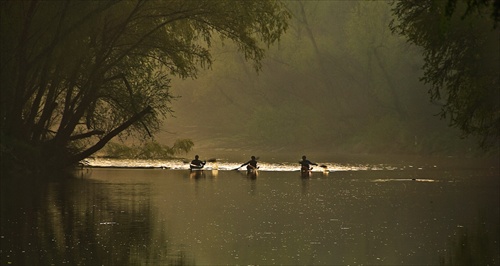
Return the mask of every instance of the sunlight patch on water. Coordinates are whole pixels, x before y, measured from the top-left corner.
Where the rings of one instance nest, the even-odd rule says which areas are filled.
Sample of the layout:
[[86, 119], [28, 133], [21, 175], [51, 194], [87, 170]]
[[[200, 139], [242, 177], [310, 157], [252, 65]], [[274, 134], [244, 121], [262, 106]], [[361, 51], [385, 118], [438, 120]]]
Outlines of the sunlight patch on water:
[[[82, 165], [92, 167], [123, 168], [154, 168], [180, 170], [189, 169], [189, 164], [182, 160], [152, 160], [130, 159], [91, 158], [82, 161]], [[325, 162], [321, 162], [317, 164], [327, 166], [324, 168], [317, 166], [313, 167], [312, 172], [327, 172], [350, 171], [396, 170], [399, 168], [386, 165], [345, 165]], [[259, 171], [281, 171], [285, 172], [290, 171], [300, 171], [300, 166], [296, 163], [273, 163], [259, 162]], [[244, 167], [239, 168], [242, 163], [228, 162], [220, 161], [222, 162], [207, 162], [204, 169], [209, 170], [233, 170], [237, 169], [243, 171], [247, 169]]]
[[430, 179], [374, 179], [376, 180], [372, 180], [372, 182], [400, 182], [404, 181], [419, 182], [439, 182], [438, 180]]

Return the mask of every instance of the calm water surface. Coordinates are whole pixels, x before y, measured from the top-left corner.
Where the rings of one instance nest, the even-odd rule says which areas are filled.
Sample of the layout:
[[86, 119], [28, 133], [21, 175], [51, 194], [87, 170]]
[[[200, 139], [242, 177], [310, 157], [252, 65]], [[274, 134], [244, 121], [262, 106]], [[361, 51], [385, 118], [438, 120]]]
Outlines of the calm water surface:
[[1, 264], [28, 265], [45, 264], [116, 265], [268, 265], [272, 264], [299, 265], [433, 265], [480, 264], [499, 265], [499, 167], [466, 167], [431, 164], [428, 168], [416, 166], [367, 167], [362, 170], [337, 166], [336, 170], [328, 173], [314, 172], [307, 178], [302, 178], [299, 172], [268, 169], [259, 172], [257, 177], [248, 177], [245, 172], [225, 170], [208, 170], [191, 174], [188, 170], [142, 169], [85, 169], [77, 173], [79, 178], [28, 187], [2, 183]]

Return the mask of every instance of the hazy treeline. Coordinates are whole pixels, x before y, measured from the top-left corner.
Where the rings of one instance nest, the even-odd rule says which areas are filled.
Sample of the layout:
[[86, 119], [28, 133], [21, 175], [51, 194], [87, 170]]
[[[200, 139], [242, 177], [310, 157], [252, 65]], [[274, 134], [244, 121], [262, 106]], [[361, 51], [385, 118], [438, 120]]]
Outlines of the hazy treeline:
[[[392, 33], [388, 26], [393, 18], [389, 1], [287, 1], [286, 4], [292, 16], [290, 27], [278, 45], [272, 46], [263, 62], [262, 71], [257, 74], [232, 45], [225, 43], [214, 44], [215, 61], [211, 70], [202, 72], [196, 80], [176, 81], [172, 89], [183, 98], [173, 103], [176, 119], [167, 120], [164, 130], [194, 139], [195, 145], [236, 147], [248, 146], [273, 150], [310, 147], [333, 152], [391, 152], [433, 154], [475, 152], [477, 145], [476, 139], [461, 140], [459, 131], [448, 127], [448, 122], [437, 117], [441, 104], [431, 101], [428, 93], [429, 87], [421, 82], [423, 61], [422, 50], [407, 43], [405, 39]], [[159, 137], [171, 138], [171, 134]]]

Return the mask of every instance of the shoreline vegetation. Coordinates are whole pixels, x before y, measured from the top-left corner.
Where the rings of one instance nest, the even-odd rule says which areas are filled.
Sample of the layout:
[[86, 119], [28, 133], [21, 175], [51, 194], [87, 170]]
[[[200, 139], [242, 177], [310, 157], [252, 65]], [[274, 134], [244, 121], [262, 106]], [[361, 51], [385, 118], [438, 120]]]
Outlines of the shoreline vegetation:
[[154, 141], [147, 142], [141, 145], [133, 145], [129, 146], [124, 144], [113, 142], [108, 143], [104, 149], [100, 153], [102, 158], [125, 159], [174, 159], [181, 154], [186, 154], [191, 151], [194, 145], [193, 141], [189, 139], [178, 139], [171, 147]]

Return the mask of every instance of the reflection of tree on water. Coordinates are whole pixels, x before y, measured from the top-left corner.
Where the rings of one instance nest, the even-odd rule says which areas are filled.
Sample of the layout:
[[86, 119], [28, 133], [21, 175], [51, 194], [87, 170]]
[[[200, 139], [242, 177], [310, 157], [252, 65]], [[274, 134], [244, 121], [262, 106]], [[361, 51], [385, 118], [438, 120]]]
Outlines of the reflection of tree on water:
[[[446, 254], [440, 256], [439, 261], [441, 265], [497, 265], [499, 261], [499, 257], [495, 258], [491, 249], [489, 235], [488, 231], [483, 223], [477, 226], [476, 230], [470, 230], [466, 227], [458, 227], [454, 235], [450, 240]], [[496, 246], [498, 249], [498, 242]]]
[[183, 251], [169, 249], [167, 238], [162, 230], [153, 228], [154, 212], [151, 208], [147, 184], [102, 184], [83, 179], [63, 179], [40, 185], [27, 184], [3, 178], [1, 189], [1, 257], [0, 264], [29, 265], [57, 265], [61, 264], [78, 265], [102, 265], [158, 264], [183, 265], [193, 263]]

